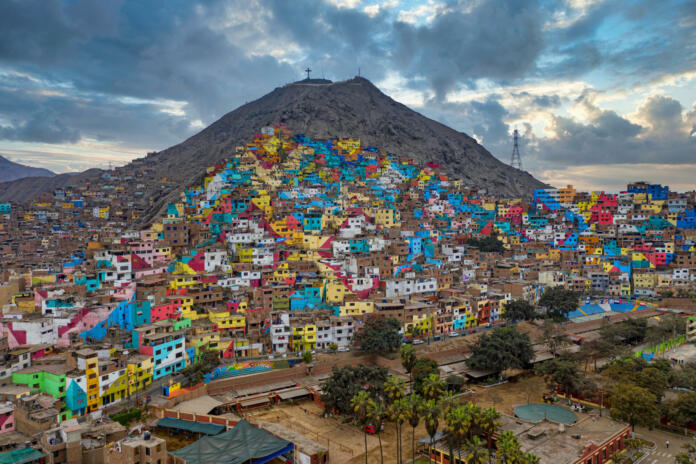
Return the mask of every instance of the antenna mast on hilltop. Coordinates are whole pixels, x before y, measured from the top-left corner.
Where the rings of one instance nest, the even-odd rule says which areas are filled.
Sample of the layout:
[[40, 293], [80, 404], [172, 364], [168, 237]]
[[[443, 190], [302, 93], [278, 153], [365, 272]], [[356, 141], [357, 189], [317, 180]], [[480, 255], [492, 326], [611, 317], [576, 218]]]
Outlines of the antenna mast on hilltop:
[[519, 134], [516, 128], [513, 133], [513, 140], [514, 142], [510, 165], [514, 168], [522, 170], [522, 166], [518, 143], [518, 138]]
[[312, 70], [308, 67], [305, 71], [307, 74], [307, 80], [310, 80], [310, 74]]

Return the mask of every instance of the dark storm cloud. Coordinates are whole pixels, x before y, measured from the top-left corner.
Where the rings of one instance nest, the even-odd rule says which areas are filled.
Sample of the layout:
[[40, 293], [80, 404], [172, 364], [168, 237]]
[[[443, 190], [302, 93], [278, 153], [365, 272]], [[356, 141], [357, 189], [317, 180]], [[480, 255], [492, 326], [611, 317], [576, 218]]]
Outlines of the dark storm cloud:
[[394, 25], [394, 61], [405, 74], [421, 75], [428, 79], [437, 95], [442, 98], [458, 83], [471, 83], [474, 79], [485, 78], [508, 81], [522, 76], [532, 69], [544, 46], [542, 31], [542, 14], [536, 1], [507, 1], [484, 1], [476, 4], [471, 11], [466, 11], [463, 3], [454, 5], [448, 12], [438, 15], [431, 24], [419, 26], [398, 22]]
[[239, 104], [262, 95], [272, 88], [294, 78], [294, 69], [268, 55], [247, 56], [242, 44], [231, 43], [222, 32], [211, 27], [221, 10], [220, 4], [215, 2], [197, 5], [192, 2], [125, 2], [121, 8], [114, 8], [117, 3], [85, 0], [77, 3], [59, 3], [53, 0], [30, 2], [10, 0], [0, 26], [0, 63], [16, 70], [71, 84], [77, 91], [98, 93], [116, 98], [124, 96], [146, 99], [164, 99], [188, 102], [186, 111], [189, 118], [210, 122]]
[[[112, 141], [115, 147], [165, 147], [193, 134], [192, 121], [200, 120], [206, 125], [243, 103], [255, 99], [279, 85], [299, 79], [305, 66], [314, 68], [313, 76], [343, 79], [360, 71], [375, 82], [392, 72], [403, 79], [407, 88], [438, 97], [425, 105], [425, 113], [480, 138], [488, 149], [505, 160], [509, 156], [511, 127], [504, 121], [519, 119], [521, 110], [555, 111], [566, 102], [559, 95], [513, 94], [517, 108], [506, 108], [498, 94], [463, 103], [447, 103], [449, 92], [478, 85], [481, 79], [501, 88], [530, 80], [577, 79], [595, 70], [637, 82], [694, 69], [696, 61], [696, 9], [693, 2], [638, 0], [598, 2], [563, 28], [554, 24], [556, 16], [569, 8], [562, 0], [513, 0], [447, 1], [431, 20], [412, 24], [396, 20], [397, 15], [384, 9], [372, 17], [359, 9], [340, 8], [325, 0], [222, 0], [198, 1], [4, 0], [0, 13], [0, 140], [69, 144], [85, 138]], [[641, 123], [632, 122], [611, 111], [602, 111], [587, 100], [590, 122], [550, 115], [556, 139], [536, 138], [528, 124], [520, 128], [529, 144], [528, 159], [546, 163], [631, 162], [631, 158], [675, 163], [692, 155], [696, 117], [693, 111], [684, 116], [677, 101], [650, 100], [640, 111]], [[177, 108], [185, 114], [165, 113], [166, 101], [182, 102]]]
[[0, 124], [0, 138], [12, 141], [35, 142], [56, 144], [77, 142], [84, 136], [101, 141], [108, 140], [123, 148], [164, 147], [177, 142], [192, 134], [193, 130], [186, 118], [161, 112], [161, 106], [148, 103], [124, 103], [107, 96], [97, 94], [86, 96], [67, 95], [57, 91], [44, 92], [40, 83], [33, 82], [22, 77], [1, 75], [6, 85], [0, 86], [0, 107], [4, 118], [9, 121], [10, 125]]

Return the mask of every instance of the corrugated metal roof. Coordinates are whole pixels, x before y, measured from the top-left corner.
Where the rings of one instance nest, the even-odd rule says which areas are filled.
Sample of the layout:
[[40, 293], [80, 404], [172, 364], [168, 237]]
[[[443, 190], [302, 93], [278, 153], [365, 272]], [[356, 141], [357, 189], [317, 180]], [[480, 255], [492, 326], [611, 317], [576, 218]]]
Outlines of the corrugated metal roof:
[[188, 421], [180, 419], [166, 417], [161, 419], [157, 422], [157, 426], [200, 433], [208, 435], [216, 435], [224, 431], [226, 427], [222, 425], [202, 423], [200, 422]]

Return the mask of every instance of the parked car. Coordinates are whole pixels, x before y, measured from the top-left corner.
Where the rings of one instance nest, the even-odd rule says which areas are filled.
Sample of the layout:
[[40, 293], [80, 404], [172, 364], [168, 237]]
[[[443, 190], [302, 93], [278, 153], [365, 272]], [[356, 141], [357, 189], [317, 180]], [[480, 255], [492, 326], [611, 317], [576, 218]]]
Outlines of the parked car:
[[476, 329], [472, 329], [474, 328], [470, 329], [469, 329], [468, 333], [472, 334], [476, 333]]
[[450, 337], [456, 337], [460, 335], [458, 332], [452, 331], [453, 332], [449, 332], [448, 335]]
[[419, 345], [424, 343], [424, 341], [420, 339], [414, 339], [412, 342], [413, 345]]
[[485, 326], [485, 328], [490, 328], [491, 326], [491, 324], [490, 323], [486, 323]]
[[339, 352], [349, 352], [350, 350], [350, 348], [346, 347], [340, 347], [336, 350]]
[[434, 335], [433, 337], [433, 341], [439, 341], [441, 340], [441, 336], [439, 335]]
[[[368, 434], [372, 435], [377, 433], [376, 427], [374, 425], [370, 424], [371, 425], [367, 425], [364, 427], [364, 431]], [[383, 424], [380, 429], [380, 431], [384, 429]]]

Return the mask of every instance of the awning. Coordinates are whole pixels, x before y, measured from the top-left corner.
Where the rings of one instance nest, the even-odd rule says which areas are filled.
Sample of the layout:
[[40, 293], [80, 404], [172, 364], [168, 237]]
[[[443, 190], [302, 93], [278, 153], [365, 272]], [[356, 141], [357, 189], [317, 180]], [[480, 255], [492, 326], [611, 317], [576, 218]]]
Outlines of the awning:
[[243, 407], [253, 406], [256, 405], [268, 403], [270, 402], [269, 398], [266, 396], [262, 396], [264, 397], [259, 397], [246, 399], [239, 402], [239, 404]]
[[22, 448], [0, 453], [0, 463], [6, 464], [22, 464], [36, 461], [46, 456], [45, 454], [34, 448]]
[[299, 388], [295, 389], [277, 392], [278, 396], [283, 400], [285, 400], [300, 397], [309, 395], [311, 393], [305, 388]]
[[213, 437], [205, 437], [186, 447], [170, 452], [187, 463], [206, 464], [230, 464], [263, 463], [271, 461], [275, 458], [293, 450], [294, 446], [291, 442], [281, 439], [242, 420], [236, 426], [224, 433]]
[[223, 425], [204, 423], [173, 418], [167, 417], [161, 419], [157, 422], [157, 426], [162, 427], [199, 433], [210, 435], [216, 435], [224, 431], [227, 428]]
[[482, 378], [496, 373], [496, 371], [494, 370], [469, 370], [465, 372], [464, 373], [464, 374], [472, 378]]

